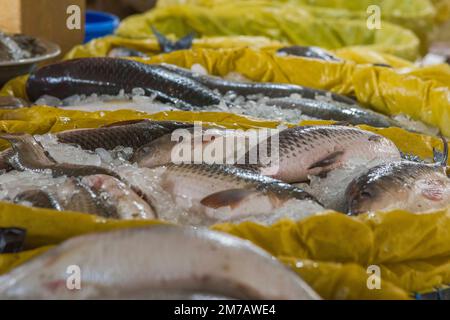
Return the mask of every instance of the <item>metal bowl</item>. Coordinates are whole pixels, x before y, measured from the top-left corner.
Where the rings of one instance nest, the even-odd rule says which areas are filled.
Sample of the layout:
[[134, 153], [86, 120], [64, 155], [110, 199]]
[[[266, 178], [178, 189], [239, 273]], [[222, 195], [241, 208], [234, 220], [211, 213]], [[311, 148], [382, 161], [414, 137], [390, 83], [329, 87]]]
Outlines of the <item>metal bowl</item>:
[[27, 74], [31, 72], [35, 68], [37, 64], [42, 62], [47, 61], [56, 57], [61, 53], [61, 49], [58, 45], [48, 41], [40, 39], [36, 39], [40, 41], [39, 42], [46, 50], [45, 54], [33, 57], [33, 58], [10, 61], [0, 61], [0, 88], [7, 82], [12, 79], [18, 76]]

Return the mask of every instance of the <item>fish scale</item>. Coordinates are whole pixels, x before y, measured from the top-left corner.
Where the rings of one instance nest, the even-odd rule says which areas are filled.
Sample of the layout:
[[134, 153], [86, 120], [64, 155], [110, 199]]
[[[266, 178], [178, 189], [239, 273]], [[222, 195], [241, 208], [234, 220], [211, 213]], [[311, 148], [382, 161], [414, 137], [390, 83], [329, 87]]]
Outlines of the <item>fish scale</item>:
[[122, 90], [129, 95], [134, 88], [142, 88], [148, 96], [155, 95], [162, 101], [177, 104], [181, 107], [189, 108], [220, 104], [221, 97], [208, 88], [193, 80], [154, 66], [130, 60], [110, 58], [82, 58], [56, 63], [44, 67], [31, 74], [26, 85], [26, 90], [30, 100], [35, 101], [46, 94], [62, 99], [75, 95], [89, 95], [93, 94], [117, 96]]
[[249, 162], [251, 153], [259, 149], [252, 149], [245, 155], [245, 163], [236, 166], [256, 171], [286, 182], [292, 183], [308, 181], [310, 175], [321, 175], [356, 160], [369, 163], [375, 161], [376, 163], [400, 160], [401, 156], [399, 151], [393, 142], [386, 138], [371, 132], [352, 127], [342, 126], [315, 126], [311, 127], [295, 127], [284, 130], [267, 140], [267, 156], [272, 157], [272, 141], [278, 137], [278, 163], [275, 158], [269, 165], [262, 165], [259, 160], [254, 164]]
[[118, 146], [129, 147], [136, 149], [145, 145], [156, 139], [177, 129], [189, 128], [193, 125], [185, 123], [166, 121], [159, 121], [143, 120], [132, 123], [114, 124], [109, 126], [93, 129], [84, 129], [65, 131], [57, 134], [59, 142], [75, 144], [86, 150], [94, 150], [98, 148], [102, 148], [108, 150], [112, 150]]
[[[189, 178], [194, 180], [204, 178], [217, 181], [223, 184], [217, 186], [218, 189], [247, 188], [253, 188], [258, 191], [269, 192], [283, 196], [294, 198], [302, 200], [307, 199], [317, 201], [309, 194], [301, 189], [275, 179], [257, 174], [251, 171], [241, 169], [236, 167], [220, 165], [196, 164], [167, 164], [167, 170], [168, 174], [180, 177], [180, 184], [183, 177]], [[215, 192], [211, 189], [210, 193]]]
[[[171, 292], [188, 295], [197, 293], [216, 294], [220, 296], [238, 299], [321, 299], [318, 295], [296, 274], [266, 252], [249, 242], [223, 233], [211, 231], [205, 228], [184, 228], [173, 226], [153, 226], [144, 228], [131, 228], [73, 238], [20, 266], [9, 273], [0, 277], [0, 299], [151, 299], [157, 297], [161, 298]], [[67, 268], [70, 264], [80, 266], [82, 290], [71, 290], [66, 286]]]
[[381, 165], [371, 168], [364, 174], [358, 177], [351, 182], [347, 188], [346, 193], [347, 210], [350, 214], [355, 215], [365, 212], [371, 212], [379, 210], [394, 209], [404, 209], [413, 212], [421, 212], [428, 209], [437, 209], [450, 205], [450, 180], [447, 176], [444, 167], [440, 164], [428, 164], [409, 161], [401, 161]]

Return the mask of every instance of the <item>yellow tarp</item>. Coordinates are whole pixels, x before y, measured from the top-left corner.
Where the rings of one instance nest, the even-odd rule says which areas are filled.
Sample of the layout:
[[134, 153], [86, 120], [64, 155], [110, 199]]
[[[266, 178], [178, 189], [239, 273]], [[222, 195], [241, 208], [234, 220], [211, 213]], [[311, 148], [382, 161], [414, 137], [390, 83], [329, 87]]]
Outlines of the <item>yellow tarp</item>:
[[[76, 46], [64, 56], [65, 60], [77, 58], [98, 57], [106, 57], [112, 49], [122, 47], [134, 49], [151, 56], [161, 54], [159, 45], [156, 39], [152, 38], [142, 39], [133, 39], [114, 36], [106, 36], [106, 37], [95, 39], [86, 44]], [[239, 36], [224, 36], [222, 37], [206, 37], [193, 40], [192, 49], [211, 49], [250, 48], [256, 50], [262, 50], [274, 53], [280, 48], [289, 46], [289, 44], [269, 39], [265, 37]], [[413, 68], [414, 64], [408, 61], [389, 54], [371, 50], [364, 48], [344, 48], [336, 50], [329, 51], [342, 59], [352, 61], [358, 64], [387, 64], [395, 68]], [[434, 72], [439, 74], [439, 68], [435, 68]]]
[[437, 23], [442, 23], [450, 19], [450, 0], [432, 0], [432, 2], [435, 7], [437, 13], [436, 18]]
[[312, 45], [330, 49], [337, 49], [345, 47], [363, 47], [413, 60], [418, 57], [418, 51], [420, 42], [416, 35], [411, 31], [402, 27], [383, 21], [381, 29], [368, 28], [366, 19], [358, 20], [349, 20], [330, 17], [320, 17], [299, 6], [290, 4], [278, 5], [272, 2], [266, 6], [258, 2], [246, 1], [238, 3], [229, 3], [215, 6], [211, 8], [207, 7], [190, 5], [177, 5], [157, 8], [144, 14], [132, 16], [124, 20], [117, 31], [118, 35], [130, 38], [144, 38], [153, 37], [151, 26], [155, 27], [164, 34], [172, 34], [178, 37], [194, 32], [199, 36], [215, 36], [238, 35], [262, 36], [288, 43], [302, 45]]
[[[425, 215], [419, 215], [398, 211], [368, 216], [351, 217], [330, 211], [299, 221], [282, 221], [269, 228], [253, 223], [215, 225], [213, 229], [227, 232], [252, 241], [290, 265], [325, 298], [356, 299], [405, 299], [410, 292], [427, 290], [450, 282], [448, 266], [450, 262], [450, 208]], [[0, 110], [0, 127], [3, 131], [36, 133], [55, 132], [76, 128], [95, 127], [121, 120], [144, 118], [184, 121], [201, 121], [230, 128], [276, 127], [279, 123], [274, 121], [262, 121], [225, 113], [163, 112], [151, 115], [129, 110], [109, 112], [80, 112], [42, 106], [19, 110]], [[0, 202], [0, 227], [21, 227], [27, 229], [28, 235], [26, 246], [29, 250], [43, 246], [55, 245], [68, 238], [86, 233], [105, 231], [117, 228], [140, 226], [161, 222], [153, 221], [113, 221], [90, 215], [24, 207]], [[422, 157], [431, 158], [433, 147], [439, 147], [440, 142], [438, 138], [411, 133], [397, 128], [379, 129], [363, 126], [361, 127], [379, 133], [393, 140], [403, 152], [414, 153]], [[0, 255], [0, 274], [5, 272], [42, 251], [27, 251], [17, 255]], [[366, 271], [369, 264], [377, 264], [381, 269], [381, 290], [369, 290], [366, 285], [368, 275]]]
[[[100, 57], [107, 56], [111, 49], [119, 47], [123, 47], [138, 50], [150, 56], [160, 54], [161, 52], [158, 42], [155, 38], [137, 39], [133, 39], [114, 36], [108, 36], [102, 38], [94, 39], [86, 44], [75, 46], [63, 59], [67, 59], [93, 57]], [[243, 48], [248, 47], [254, 49], [274, 50], [287, 45], [275, 40], [264, 37], [250, 36], [225, 36], [221, 37], [209, 37], [194, 39], [192, 46], [193, 49], [203, 48], [208, 49], [235, 48]]]
[[[162, 7], [183, 4], [202, 6], [208, 7], [221, 6], [228, 4], [250, 3], [261, 6], [273, 6], [294, 5], [307, 11], [316, 17], [323, 18], [355, 19], [366, 20], [375, 13], [373, 8], [379, 9], [381, 21], [388, 21], [402, 26], [415, 32], [423, 42], [422, 48], [424, 53], [426, 48], [428, 36], [434, 25], [438, 22], [443, 22], [447, 17], [445, 13], [438, 12], [433, 4], [428, 0], [279, 0], [275, 1], [253, 0], [159, 0], [157, 6]], [[446, 10], [442, 4], [438, 11]]]

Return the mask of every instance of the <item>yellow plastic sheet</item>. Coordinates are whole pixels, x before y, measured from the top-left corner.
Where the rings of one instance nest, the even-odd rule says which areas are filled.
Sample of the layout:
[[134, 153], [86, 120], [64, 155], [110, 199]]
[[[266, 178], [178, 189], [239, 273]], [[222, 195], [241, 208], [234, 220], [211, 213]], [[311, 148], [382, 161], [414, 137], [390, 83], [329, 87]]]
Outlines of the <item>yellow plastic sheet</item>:
[[[138, 50], [150, 56], [160, 54], [161, 52], [158, 42], [155, 38], [137, 39], [133, 39], [114, 36], [107, 36], [107, 37], [95, 39], [86, 44], [75, 46], [70, 52], [66, 54], [65, 59], [92, 57], [105, 57], [113, 48], [122, 47]], [[192, 49], [200, 48], [209, 49], [232, 48], [243, 48], [248, 47], [254, 49], [262, 49], [269, 50], [278, 48], [288, 45], [265, 37], [249, 36], [224, 36], [220, 37], [206, 37], [193, 40]]]
[[117, 31], [118, 35], [131, 38], [145, 38], [153, 36], [151, 26], [155, 27], [165, 34], [173, 34], [179, 38], [193, 31], [199, 36], [214, 36], [237, 35], [263, 36], [284, 42], [301, 45], [313, 45], [331, 49], [337, 49], [345, 47], [364, 47], [412, 60], [418, 57], [419, 40], [415, 34], [409, 30], [384, 21], [381, 29], [368, 29], [366, 20], [348, 20], [330, 17], [322, 18], [301, 7], [289, 4], [277, 5], [273, 3], [266, 5], [256, 2], [246, 2], [230, 3], [215, 6], [211, 8], [191, 5], [177, 5], [158, 8], [141, 15], [132, 16], [124, 20]]
[[[410, 292], [426, 290], [450, 282], [448, 267], [450, 255], [450, 208], [423, 215], [417, 215], [400, 211], [378, 214], [374, 216], [364, 215], [355, 218], [329, 211], [297, 222], [286, 220], [269, 227], [249, 222], [237, 225], [229, 224], [215, 225], [213, 229], [227, 232], [252, 241], [290, 265], [324, 297], [332, 299], [406, 299]], [[76, 128], [96, 127], [120, 120], [143, 118], [183, 121], [202, 121], [209, 125], [213, 123], [229, 128], [241, 128], [276, 127], [280, 123], [273, 121], [262, 121], [225, 113], [163, 112], [151, 115], [129, 110], [92, 113], [66, 110], [42, 106], [25, 109], [0, 111], [0, 127], [3, 131], [36, 133], [55, 132]], [[118, 228], [134, 227], [162, 222], [156, 221], [115, 221], [84, 214], [23, 207], [6, 203], [0, 203], [0, 227], [21, 227], [28, 230], [26, 247], [31, 250], [42, 246], [55, 245], [71, 237], [92, 232], [101, 232]], [[414, 153], [422, 157], [431, 158], [433, 147], [438, 147], [440, 143], [438, 138], [411, 133], [397, 128], [379, 129], [363, 126], [362, 128], [379, 133], [393, 140], [403, 152]], [[15, 255], [0, 255], [0, 274], [5, 272], [39, 253], [34, 250]], [[379, 265], [382, 271], [382, 289], [374, 291], [366, 288], [367, 274], [366, 269], [369, 264]]]
[[[97, 57], [106, 57], [113, 48], [123, 47], [137, 50], [150, 56], [161, 54], [159, 45], [156, 39], [152, 38], [142, 39], [132, 39], [115, 36], [109, 36], [101, 38], [95, 39], [86, 44], [75, 46], [64, 58], [65, 60], [78, 58]], [[265, 37], [237, 36], [225, 36], [221, 37], [209, 37], [194, 39], [192, 49], [211, 49], [250, 48], [256, 50], [262, 50], [274, 53], [280, 48], [289, 46], [289, 44], [269, 39]], [[336, 50], [329, 50], [341, 59], [352, 61], [358, 64], [386, 64], [396, 68], [412, 68], [415, 66], [411, 62], [386, 53], [370, 50], [366, 48], [344, 48]], [[439, 77], [439, 68], [435, 68], [434, 73]]]
[[[274, 1], [252, 0], [162, 0], [158, 2], [158, 7], [164, 7], [179, 4], [185, 4], [209, 7], [220, 6], [228, 4], [251, 3], [261, 6], [273, 6], [294, 5], [303, 9], [315, 16], [321, 18], [327, 18], [352, 19], [367, 20], [369, 16], [374, 13], [373, 9], [368, 14], [368, 9], [374, 7], [379, 9], [382, 21], [388, 21], [400, 25], [413, 31], [418, 35], [423, 42], [423, 49], [426, 48], [427, 39], [429, 34], [436, 22], [445, 21], [446, 15], [439, 12], [439, 17], [437, 11], [433, 4], [428, 0], [280, 0]], [[439, 10], [445, 9], [441, 3]]]
[[436, 18], [435, 18], [438, 23], [442, 23], [449, 20], [450, 18], [450, 0], [432, 0], [432, 2], [434, 6], [437, 13]]

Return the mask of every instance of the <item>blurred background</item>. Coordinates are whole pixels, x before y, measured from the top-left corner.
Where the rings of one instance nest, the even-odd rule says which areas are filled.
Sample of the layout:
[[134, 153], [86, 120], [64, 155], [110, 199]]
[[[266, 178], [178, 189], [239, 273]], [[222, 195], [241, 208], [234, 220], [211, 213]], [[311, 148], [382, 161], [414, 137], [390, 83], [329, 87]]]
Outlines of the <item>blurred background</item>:
[[88, 9], [94, 10], [105, 11], [116, 15], [120, 17], [120, 18], [124, 18], [132, 14], [139, 13], [146, 11], [154, 7], [157, 1], [158, 0], [88, 0], [87, 3]]

